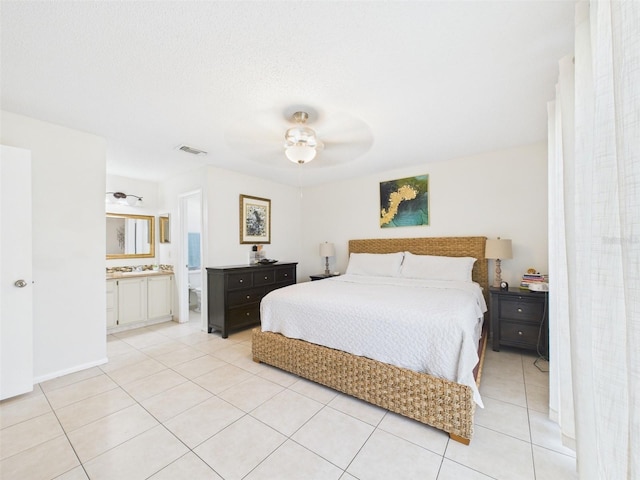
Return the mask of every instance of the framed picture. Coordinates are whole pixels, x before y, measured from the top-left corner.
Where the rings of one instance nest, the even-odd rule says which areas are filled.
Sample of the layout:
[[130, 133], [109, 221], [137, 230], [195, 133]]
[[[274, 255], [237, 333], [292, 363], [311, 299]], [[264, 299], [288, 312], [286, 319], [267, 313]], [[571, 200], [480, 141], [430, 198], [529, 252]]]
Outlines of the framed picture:
[[389, 181], [380, 182], [380, 228], [386, 228], [412, 226], [429, 225], [428, 179], [428, 174]]
[[240, 244], [270, 244], [270, 239], [271, 213], [270, 208], [270, 200], [241, 194], [240, 197]]

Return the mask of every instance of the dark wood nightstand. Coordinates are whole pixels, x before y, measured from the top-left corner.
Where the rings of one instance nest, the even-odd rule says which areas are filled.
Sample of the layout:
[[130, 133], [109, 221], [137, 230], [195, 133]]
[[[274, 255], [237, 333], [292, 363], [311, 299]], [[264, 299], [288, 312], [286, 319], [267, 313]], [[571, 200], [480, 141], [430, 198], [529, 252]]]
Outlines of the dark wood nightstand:
[[318, 274], [310, 275], [311, 282], [312, 281], [320, 280], [332, 277], [339, 276], [339, 274], [330, 274], [320, 273], [322, 274]]
[[548, 357], [548, 292], [534, 292], [517, 288], [510, 288], [507, 292], [491, 286], [490, 291], [492, 345], [493, 351], [499, 351], [501, 345], [536, 350], [543, 356]]

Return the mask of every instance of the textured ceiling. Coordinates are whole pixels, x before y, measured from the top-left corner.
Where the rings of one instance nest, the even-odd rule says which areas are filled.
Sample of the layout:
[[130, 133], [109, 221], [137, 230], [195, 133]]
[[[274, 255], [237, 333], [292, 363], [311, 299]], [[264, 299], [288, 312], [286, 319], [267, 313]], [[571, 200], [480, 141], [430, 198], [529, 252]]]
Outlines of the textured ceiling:
[[[559, 59], [573, 50], [573, 1], [328, 2], [324, 1], [272, 2], [190, 2], [184, 1], [34, 2], [1, 1], [1, 108], [99, 135], [108, 139], [107, 173], [158, 181], [205, 164], [244, 172], [285, 183], [306, 185], [534, 143], [546, 139], [546, 102], [553, 97]], [[313, 162], [301, 167], [286, 160], [282, 148], [286, 113], [299, 104], [313, 109], [315, 120], [310, 125], [321, 137], [345, 130], [341, 147], [330, 144]], [[210, 152], [207, 156], [197, 157], [175, 150], [182, 143]], [[355, 127], [366, 129], [370, 143], [363, 147]]]

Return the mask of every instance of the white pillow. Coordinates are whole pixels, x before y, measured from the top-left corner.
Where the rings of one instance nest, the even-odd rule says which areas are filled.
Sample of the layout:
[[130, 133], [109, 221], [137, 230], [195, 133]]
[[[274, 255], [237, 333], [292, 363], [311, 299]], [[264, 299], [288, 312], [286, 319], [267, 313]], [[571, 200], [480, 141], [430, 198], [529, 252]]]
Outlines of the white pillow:
[[400, 273], [400, 269], [404, 255], [401, 251], [396, 253], [384, 254], [351, 253], [346, 271], [346, 274], [379, 276], [398, 277]]
[[477, 259], [470, 257], [455, 257], [420, 255], [415, 255], [409, 252], [405, 252], [405, 256], [401, 271], [400, 276], [406, 278], [413, 278], [433, 280], [448, 280], [472, 282], [472, 268]]

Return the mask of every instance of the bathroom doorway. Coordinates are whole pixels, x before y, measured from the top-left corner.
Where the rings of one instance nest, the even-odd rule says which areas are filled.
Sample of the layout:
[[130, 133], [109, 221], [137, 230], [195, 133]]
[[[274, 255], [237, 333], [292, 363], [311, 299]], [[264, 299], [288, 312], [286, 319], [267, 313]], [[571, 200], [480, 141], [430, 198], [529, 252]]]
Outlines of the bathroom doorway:
[[201, 330], [207, 331], [204, 315], [206, 308], [203, 308], [203, 292], [205, 288], [203, 260], [203, 234], [202, 192], [200, 190], [180, 195], [181, 260], [180, 305], [180, 323], [188, 322], [194, 326], [199, 326]]

